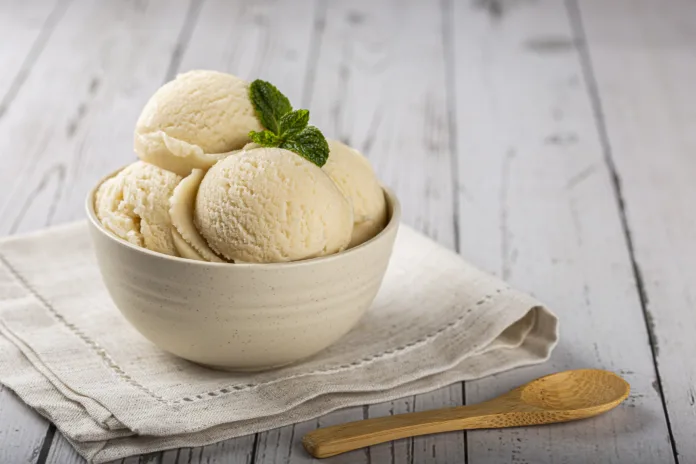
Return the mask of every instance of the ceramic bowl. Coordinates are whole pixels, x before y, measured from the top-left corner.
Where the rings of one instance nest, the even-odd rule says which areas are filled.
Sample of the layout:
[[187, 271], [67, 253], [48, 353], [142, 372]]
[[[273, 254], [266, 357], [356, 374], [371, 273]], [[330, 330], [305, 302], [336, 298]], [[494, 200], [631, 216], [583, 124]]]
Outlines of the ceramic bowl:
[[289, 364], [315, 354], [338, 340], [354, 326], [371, 304], [380, 286], [390, 258], [400, 219], [400, 205], [391, 190], [384, 189], [389, 209], [389, 220], [385, 229], [374, 238], [356, 247], [334, 255], [288, 263], [262, 264], [231, 264], [202, 262], [164, 255], [128, 243], [103, 228], [94, 211], [95, 187], [88, 195], [86, 208], [95, 252], [104, 283], [114, 302], [125, 317], [140, 333], [160, 348], [185, 359], [215, 368], [229, 370], [262, 370]]

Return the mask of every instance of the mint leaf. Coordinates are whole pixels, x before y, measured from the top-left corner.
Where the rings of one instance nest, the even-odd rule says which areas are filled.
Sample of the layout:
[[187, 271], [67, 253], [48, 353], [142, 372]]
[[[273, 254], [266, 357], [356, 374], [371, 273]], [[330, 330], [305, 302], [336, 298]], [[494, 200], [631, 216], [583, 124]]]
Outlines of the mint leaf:
[[279, 147], [292, 151], [318, 166], [321, 167], [326, 163], [329, 155], [329, 149], [327, 141], [321, 132], [315, 126], [309, 126], [282, 142]]
[[300, 109], [288, 113], [281, 117], [280, 122], [280, 133], [283, 138], [287, 139], [293, 136], [307, 127], [309, 120], [309, 111], [304, 109]]
[[274, 86], [268, 82], [257, 79], [250, 84], [249, 91], [249, 97], [255, 109], [258, 119], [266, 130], [260, 132], [252, 131], [248, 134], [251, 140], [261, 146], [268, 147], [279, 147], [294, 152], [321, 168], [326, 162], [329, 155], [329, 149], [328, 144], [322, 133], [315, 126], [308, 126], [309, 118], [309, 111], [304, 109], [294, 111], [288, 99]]
[[292, 111], [292, 107], [287, 97], [280, 92], [276, 87], [268, 82], [257, 79], [250, 84], [249, 93], [250, 99], [256, 111], [256, 115], [263, 126], [275, 134], [280, 136], [280, 119], [286, 114]]
[[279, 146], [282, 141], [278, 136], [269, 131], [263, 131], [259, 132], [255, 131], [250, 131], [249, 136], [252, 141], [262, 146], [275, 147]]

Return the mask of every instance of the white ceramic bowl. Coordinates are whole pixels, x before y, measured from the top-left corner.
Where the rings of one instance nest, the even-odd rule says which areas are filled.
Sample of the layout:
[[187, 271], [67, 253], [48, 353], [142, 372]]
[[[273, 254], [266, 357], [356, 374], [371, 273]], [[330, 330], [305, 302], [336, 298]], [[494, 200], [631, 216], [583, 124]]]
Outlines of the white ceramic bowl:
[[231, 370], [260, 370], [285, 365], [313, 355], [335, 342], [354, 326], [372, 302], [379, 288], [391, 254], [400, 219], [400, 206], [393, 193], [385, 188], [390, 220], [385, 229], [374, 238], [354, 248], [334, 255], [295, 262], [271, 264], [233, 264], [201, 262], [160, 254], [133, 245], [115, 236], [103, 228], [94, 211], [95, 187], [88, 195], [86, 206], [94, 248], [103, 279], [115, 304], [130, 323], [158, 347], [186, 359], [216, 368]]

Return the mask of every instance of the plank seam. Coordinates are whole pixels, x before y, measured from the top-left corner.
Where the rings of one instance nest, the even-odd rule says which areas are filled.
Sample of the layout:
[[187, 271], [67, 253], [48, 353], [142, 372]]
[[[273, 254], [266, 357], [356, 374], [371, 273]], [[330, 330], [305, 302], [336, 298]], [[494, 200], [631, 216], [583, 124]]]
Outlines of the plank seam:
[[310, 108], [310, 104], [312, 99], [314, 83], [316, 74], [316, 70], [320, 49], [321, 40], [325, 30], [326, 14], [326, 2], [322, 1], [315, 1], [315, 7], [316, 11], [314, 19], [314, 23], [310, 40], [310, 50], [307, 62], [307, 68], [305, 76], [305, 84], [303, 88], [301, 101], [304, 108]]
[[0, 102], [0, 118], [2, 118], [13, 102], [29, 75], [33, 66], [39, 58], [55, 28], [63, 14], [72, 0], [58, 1], [55, 6], [44, 22], [40, 32], [31, 47], [28, 53], [22, 63], [6, 94]]
[[51, 423], [49, 426], [43, 441], [40, 452], [37, 459], [36, 464], [45, 464], [50, 450], [52, 446], [54, 437], [56, 432], [56, 427]]
[[178, 71], [180, 66], [183, 55], [186, 50], [189, 43], [199, 16], [203, 4], [205, 0], [191, 0], [183, 25], [179, 33], [176, 44], [169, 63], [165, 77], [165, 83], [173, 79]]
[[637, 261], [632, 235], [627, 217], [626, 204], [622, 189], [621, 181], [616, 164], [614, 160], [608, 133], [605, 116], [601, 101], [597, 79], [593, 67], [586, 33], [582, 19], [582, 15], [576, 0], [566, 0], [565, 3], [571, 28], [575, 36], [579, 54], [581, 68], [588, 92], [605, 162], [610, 173], [612, 187], [619, 211], [620, 220], [631, 264], [632, 271], [648, 337], [658, 389], [666, 422], [671, 447], [675, 462], [679, 464], [678, 453], [663, 389], [656, 347], [656, 337], [651, 323], [652, 317], [648, 308], [648, 299], [639, 265]]
[[254, 439], [251, 452], [249, 456], [249, 460], [247, 461], [249, 464], [253, 464], [256, 462], [259, 445], [259, 439], [260, 435], [261, 434], [258, 433], [254, 434]]
[[[452, 0], [441, 0], [442, 26], [442, 34], [445, 70], [445, 89], [447, 104], [447, 115], [451, 169], [452, 195], [452, 203], [454, 243], [454, 248], [457, 253], [461, 253], [459, 214], [460, 203], [459, 198], [459, 154], [456, 135], [457, 125], [456, 100], [456, 74], [453, 25], [454, 7]], [[464, 457], [464, 464], [468, 464], [468, 434], [465, 429], [462, 434]], [[466, 406], [466, 381], [461, 381], [462, 404]]]

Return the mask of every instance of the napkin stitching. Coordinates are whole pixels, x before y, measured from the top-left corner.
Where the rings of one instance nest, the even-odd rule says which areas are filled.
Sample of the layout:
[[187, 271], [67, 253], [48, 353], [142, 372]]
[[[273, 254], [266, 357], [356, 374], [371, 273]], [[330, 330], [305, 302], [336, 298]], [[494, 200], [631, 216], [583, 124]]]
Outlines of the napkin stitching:
[[158, 395], [128, 375], [100, 345], [85, 334], [76, 326], [68, 321], [36, 290], [30, 284], [2, 253], [0, 253], [0, 261], [26, 290], [30, 292], [56, 319], [77, 336], [97, 354], [115, 374], [131, 385], [139, 389], [161, 403], [168, 405], [180, 404], [184, 402], [192, 402], [228, 394], [234, 391], [242, 391], [310, 375], [331, 373], [354, 369], [358, 367], [386, 356], [394, 356], [407, 349], [422, 345], [437, 337], [445, 331], [459, 324], [475, 307], [483, 304], [510, 287], [508, 286], [498, 288], [493, 292], [489, 293], [467, 308], [463, 309], [463, 313], [454, 320], [423, 336], [406, 344], [374, 354], [348, 364], [318, 369], [311, 371], [256, 384], [231, 385], [215, 390], [174, 400], [168, 400]]
[[68, 321], [36, 290], [31, 285], [9, 261], [1, 252], [0, 255], [0, 262], [6, 267], [19, 283], [47, 309], [62, 324], [76, 335], [96, 353], [116, 374], [128, 383], [143, 391], [158, 401], [167, 404], [170, 402], [159, 396], [141, 384], [124, 372], [120, 366], [115, 362], [104, 348], [85, 334], [76, 326]]
[[457, 325], [473, 310], [475, 306], [480, 306], [505, 290], [509, 290], [510, 286], [505, 286], [497, 289], [483, 297], [471, 306], [463, 310], [463, 314], [452, 321], [434, 331], [429, 333], [418, 339], [397, 347], [373, 355], [367, 356], [358, 361], [348, 364], [319, 369], [305, 373], [299, 373], [294, 375], [256, 384], [236, 385], [229, 385], [220, 389], [182, 398], [182, 399], [172, 401], [173, 404], [178, 404], [184, 401], [189, 402], [194, 402], [198, 400], [207, 399], [206, 396], [215, 397], [228, 394], [232, 392], [230, 389], [237, 391], [241, 391], [310, 375], [334, 373], [346, 370], [351, 370], [382, 357], [389, 356], [394, 356], [409, 348], [424, 344], [439, 336], [443, 332]]

